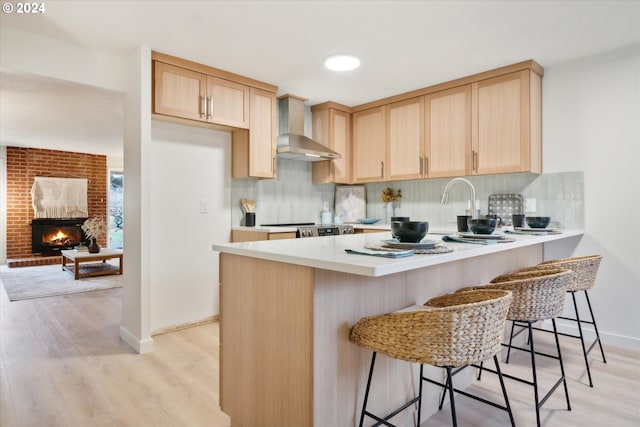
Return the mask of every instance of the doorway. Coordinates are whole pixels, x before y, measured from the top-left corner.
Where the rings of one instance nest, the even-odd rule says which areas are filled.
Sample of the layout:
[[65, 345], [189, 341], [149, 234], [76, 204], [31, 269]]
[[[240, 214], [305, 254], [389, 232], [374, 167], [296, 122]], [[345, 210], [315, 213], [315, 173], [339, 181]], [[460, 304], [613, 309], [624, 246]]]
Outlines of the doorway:
[[114, 249], [122, 249], [123, 247], [124, 210], [123, 201], [124, 182], [123, 171], [119, 170], [110, 170], [109, 175], [109, 248]]

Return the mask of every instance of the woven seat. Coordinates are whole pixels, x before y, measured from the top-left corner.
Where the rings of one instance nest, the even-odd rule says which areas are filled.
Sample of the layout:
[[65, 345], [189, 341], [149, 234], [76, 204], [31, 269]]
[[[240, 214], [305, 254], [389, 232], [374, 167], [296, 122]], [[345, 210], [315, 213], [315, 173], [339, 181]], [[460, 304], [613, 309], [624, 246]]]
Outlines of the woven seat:
[[[594, 287], [597, 273], [603, 255], [590, 255], [577, 257], [557, 259], [543, 262], [535, 266], [520, 270], [521, 271], [543, 270], [553, 268], [560, 268], [573, 270], [567, 288], [567, 292], [571, 293], [575, 317], [562, 316], [558, 316], [559, 319], [571, 321], [576, 323], [578, 330], [578, 335], [566, 333], [559, 333], [560, 335], [580, 339], [585, 364], [590, 387], [593, 387], [593, 383], [588, 358], [589, 354], [597, 342], [604, 363], [606, 363], [606, 358], [603, 349], [588, 293], [588, 291]], [[590, 316], [590, 320], [586, 320], [581, 318], [576, 298], [576, 292], [583, 292], [586, 300]], [[583, 331], [582, 324], [587, 324], [592, 325], [596, 336], [595, 340], [587, 348]]]
[[[567, 269], [552, 269], [523, 271], [502, 275], [493, 279], [490, 284], [478, 287], [464, 288], [458, 291], [465, 291], [469, 289], [500, 289], [512, 291], [513, 299], [506, 319], [513, 321], [509, 343], [502, 345], [508, 347], [507, 363], [512, 348], [529, 352], [531, 356], [531, 363], [533, 380], [529, 381], [521, 378], [505, 374], [502, 376], [533, 386], [534, 392], [537, 425], [540, 426], [540, 407], [562, 382], [564, 388], [567, 405], [567, 409], [571, 410], [568, 391], [555, 320], [563, 311], [565, 295], [572, 271]], [[535, 354], [559, 360], [561, 374], [559, 378], [543, 398], [539, 398]], [[533, 334], [533, 323], [541, 320], [551, 320], [553, 327], [556, 344], [557, 355], [552, 355], [536, 352], [534, 347]], [[513, 346], [513, 325], [521, 325], [529, 331], [529, 348], [524, 348]], [[492, 371], [481, 364], [479, 369]]]
[[[416, 311], [397, 312], [363, 318], [352, 327], [350, 339], [353, 343], [373, 351], [372, 358], [360, 421], [362, 427], [366, 415], [386, 425], [392, 425], [387, 420], [418, 401], [418, 426], [420, 422], [422, 387], [422, 379], [444, 387], [448, 386], [451, 398], [453, 425], [457, 425], [453, 395], [453, 386], [451, 380], [444, 384], [438, 383], [423, 376], [423, 363], [446, 368], [450, 378], [451, 368], [480, 362], [494, 355], [497, 370], [499, 370], [496, 354], [499, 350], [507, 313], [512, 297], [510, 292], [499, 290], [480, 290], [439, 297], [428, 301], [429, 308]], [[379, 417], [367, 411], [366, 407], [373, 370], [377, 353], [382, 353], [390, 357], [420, 364], [420, 383], [418, 396], [385, 417]], [[513, 425], [513, 421], [504, 385], [503, 390], [506, 406], [500, 408], [508, 411]]]

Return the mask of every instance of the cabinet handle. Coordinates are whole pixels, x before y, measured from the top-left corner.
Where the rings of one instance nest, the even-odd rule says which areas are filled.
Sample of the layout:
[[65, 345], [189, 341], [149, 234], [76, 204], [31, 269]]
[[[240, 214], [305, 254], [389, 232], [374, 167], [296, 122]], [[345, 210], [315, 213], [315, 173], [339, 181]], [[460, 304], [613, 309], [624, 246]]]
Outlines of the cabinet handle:
[[423, 159], [421, 155], [419, 158], [420, 165], [419, 166], [419, 173], [421, 177], [423, 174]]
[[200, 97], [201, 104], [200, 109], [200, 116], [202, 119], [203, 115], [206, 119], [207, 110], [207, 106], [205, 97], [201, 96]]
[[379, 162], [381, 163], [381, 178], [384, 178], [384, 163], [383, 161]]
[[427, 156], [425, 156], [424, 161], [424, 175], [426, 178], [429, 174], [429, 160]]
[[209, 112], [209, 117], [213, 117], [213, 97], [212, 95], [209, 99], [209, 109], [208, 114]]
[[472, 153], [472, 169], [473, 171], [477, 171], [477, 153], [478, 155], [477, 151], [473, 150]]

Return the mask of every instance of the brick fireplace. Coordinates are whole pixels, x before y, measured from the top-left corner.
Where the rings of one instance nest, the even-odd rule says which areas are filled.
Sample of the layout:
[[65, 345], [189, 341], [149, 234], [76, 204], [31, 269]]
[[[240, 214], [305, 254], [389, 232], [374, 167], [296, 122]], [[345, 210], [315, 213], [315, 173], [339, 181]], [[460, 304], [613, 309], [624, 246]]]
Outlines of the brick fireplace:
[[[30, 192], [36, 176], [71, 178], [88, 178], [87, 204], [89, 217], [102, 215], [108, 218], [107, 202], [108, 182], [106, 156], [62, 151], [17, 147], [7, 147], [7, 161], [6, 165], [7, 179], [7, 234], [6, 238], [7, 256], [7, 263], [9, 267], [52, 264], [60, 262], [60, 256], [46, 256], [32, 253], [32, 234], [31, 223], [35, 216]], [[108, 237], [102, 236], [98, 242], [101, 246], [106, 246]]]

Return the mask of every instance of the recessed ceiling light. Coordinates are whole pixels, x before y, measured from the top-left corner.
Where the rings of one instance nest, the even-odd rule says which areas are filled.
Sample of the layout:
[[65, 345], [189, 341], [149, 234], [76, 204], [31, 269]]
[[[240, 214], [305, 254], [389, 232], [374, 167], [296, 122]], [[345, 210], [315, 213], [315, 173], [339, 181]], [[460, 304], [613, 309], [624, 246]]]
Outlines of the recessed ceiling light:
[[349, 71], [358, 68], [360, 64], [360, 60], [354, 56], [341, 54], [339, 55], [333, 55], [327, 58], [324, 63], [325, 67], [333, 71]]

